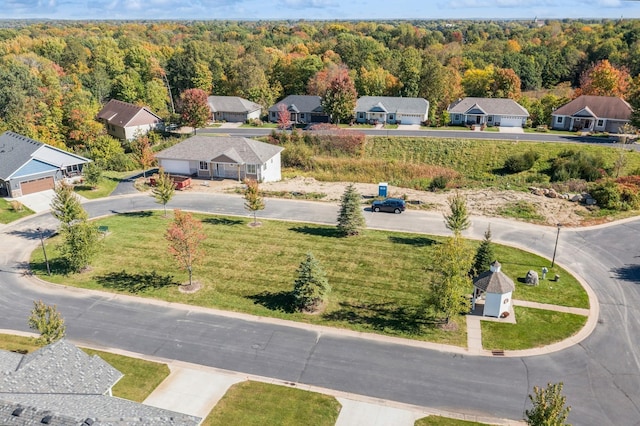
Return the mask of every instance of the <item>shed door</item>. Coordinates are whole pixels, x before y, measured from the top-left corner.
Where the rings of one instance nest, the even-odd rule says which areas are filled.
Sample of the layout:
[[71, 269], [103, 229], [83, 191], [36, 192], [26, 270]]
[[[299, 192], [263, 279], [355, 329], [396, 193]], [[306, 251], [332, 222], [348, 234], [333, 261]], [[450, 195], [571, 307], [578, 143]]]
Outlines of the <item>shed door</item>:
[[518, 117], [514, 117], [504, 116], [500, 118], [500, 126], [505, 127], [522, 127], [522, 119]]
[[23, 182], [21, 182], [21, 189], [22, 195], [25, 195], [42, 191], [50, 189], [54, 189], [55, 183], [52, 176], [42, 178]]
[[160, 159], [160, 165], [166, 173], [175, 174], [189, 175], [191, 174], [189, 165], [189, 161], [179, 160], [174, 160]]

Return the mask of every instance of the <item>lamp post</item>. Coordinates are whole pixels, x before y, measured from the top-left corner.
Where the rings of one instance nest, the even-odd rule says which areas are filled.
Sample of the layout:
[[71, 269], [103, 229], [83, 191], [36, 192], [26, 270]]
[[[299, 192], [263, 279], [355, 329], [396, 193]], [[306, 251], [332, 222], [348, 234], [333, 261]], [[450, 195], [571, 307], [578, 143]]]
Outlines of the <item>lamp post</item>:
[[47, 269], [47, 273], [49, 276], [51, 275], [50, 268], [44, 243], [43, 237], [42, 228], [39, 227], [36, 229], [39, 234], [40, 239], [46, 265]]
[[562, 225], [559, 222], [557, 225], [557, 233], [555, 243], [554, 250], [553, 254], [551, 267], [553, 268], [555, 264], [555, 260], [557, 249], [558, 241], [559, 237], [560, 229]]

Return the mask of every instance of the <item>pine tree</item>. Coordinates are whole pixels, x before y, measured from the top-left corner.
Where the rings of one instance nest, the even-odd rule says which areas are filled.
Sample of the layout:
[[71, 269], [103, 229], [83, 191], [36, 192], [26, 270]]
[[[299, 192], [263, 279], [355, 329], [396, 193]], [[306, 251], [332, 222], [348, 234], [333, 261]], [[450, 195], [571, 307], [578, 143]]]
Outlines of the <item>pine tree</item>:
[[340, 209], [337, 221], [338, 221], [337, 228], [344, 236], [354, 236], [359, 234], [361, 229], [365, 227], [365, 220], [362, 211], [360, 201], [361, 195], [356, 190], [353, 184], [349, 184], [346, 188], [342, 196]]
[[173, 197], [175, 190], [175, 185], [169, 174], [164, 173], [164, 172], [161, 168], [158, 175], [156, 181], [156, 185], [152, 191], [152, 194], [156, 200], [156, 203], [163, 204], [164, 210], [164, 216], [167, 217], [166, 205], [171, 199]]
[[465, 197], [456, 192], [453, 196], [449, 197], [448, 202], [451, 212], [449, 215], [444, 214], [446, 227], [454, 232], [454, 234], [458, 234], [470, 227], [469, 215], [467, 209]]
[[478, 247], [475, 255], [472, 270], [470, 271], [472, 276], [477, 275], [485, 271], [489, 270], [491, 264], [495, 259], [492, 241], [491, 240], [491, 231], [490, 224], [484, 234], [484, 238]]
[[293, 296], [295, 308], [301, 311], [315, 311], [325, 301], [331, 289], [324, 271], [311, 252], [306, 254], [306, 259], [302, 262], [297, 270], [297, 278], [294, 283]]
[[39, 332], [40, 336], [36, 341], [37, 344], [43, 345], [47, 345], [63, 338], [65, 335], [66, 328], [64, 320], [58, 311], [55, 305], [51, 306], [45, 304], [41, 301], [34, 301], [34, 307], [31, 312], [28, 322], [30, 328]]
[[259, 190], [259, 186], [257, 181], [253, 179], [245, 179], [246, 188], [244, 197], [246, 201], [244, 205], [246, 209], [252, 212], [254, 219], [253, 224], [255, 227], [258, 223], [257, 222], [256, 215], [257, 211], [265, 209], [265, 204], [263, 199], [260, 194]]
[[526, 423], [531, 426], [562, 426], [567, 425], [566, 420], [571, 409], [571, 406], [565, 406], [566, 402], [566, 397], [562, 395], [563, 382], [553, 384], [549, 383], [545, 389], [534, 385], [534, 394], [528, 396], [533, 406], [531, 410], [525, 410]]

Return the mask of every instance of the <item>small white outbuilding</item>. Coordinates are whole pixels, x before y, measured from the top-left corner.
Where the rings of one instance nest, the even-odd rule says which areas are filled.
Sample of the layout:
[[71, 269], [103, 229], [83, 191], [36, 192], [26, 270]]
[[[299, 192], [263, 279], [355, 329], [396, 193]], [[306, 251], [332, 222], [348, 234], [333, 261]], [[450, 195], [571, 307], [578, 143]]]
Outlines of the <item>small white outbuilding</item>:
[[512, 302], [512, 294], [515, 289], [515, 283], [501, 271], [501, 265], [498, 261], [494, 261], [490, 266], [490, 270], [483, 273], [476, 277], [473, 281], [474, 289], [472, 301], [472, 309], [475, 309], [477, 299], [484, 295], [485, 302], [484, 305], [483, 316], [487, 316], [501, 318], [505, 317], [510, 313]]

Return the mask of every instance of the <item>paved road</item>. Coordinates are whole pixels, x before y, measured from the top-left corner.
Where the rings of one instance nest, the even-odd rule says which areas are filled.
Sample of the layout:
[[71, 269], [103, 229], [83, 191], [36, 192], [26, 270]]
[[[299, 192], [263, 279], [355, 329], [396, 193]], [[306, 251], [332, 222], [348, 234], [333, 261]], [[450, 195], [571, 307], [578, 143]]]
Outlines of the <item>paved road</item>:
[[[40, 215], [2, 229], [0, 237], [0, 328], [26, 329], [25, 321], [34, 298], [57, 304], [67, 320], [69, 337], [89, 343], [328, 388], [440, 409], [514, 419], [521, 418], [531, 387], [563, 380], [569, 404], [574, 406], [569, 421], [581, 425], [638, 425], [640, 396], [640, 355], [638, 351], [640, 331], [640, 266], [637, 240], [640, 230], [640, 221], [636, 220], [604, 228], [571, 230], [563, 229], [560, 236], [557, 261], [585, 277], [597, 294], [601, 304], [601, 321], [592, 335], [578, 345], [550, 355], [521, 358], [493, 358], [468, 356], [343, 336], [329, 332], [318, 332], [264, 322], [235, 319], [196, 309], [179, 309], [159, 304], [146, 304], [101, 294], [87, 294], [83, 291], [39, 286], [21, 276], [21, 262], [38, 243], [37, 226], [53, 229], [54, 221], [49, 215]], [[532, 251], [551, 256], [556, 230], [498, 219], [475, 218], [466, 235], [480, 238], [490, 221], [494, 240], [529, 247]], [[263, 217], [334, 223], [338, 207], [329, 204], [269, 199]], [[401, 215], [365, 213], [370, 227], [442, 234], [445, 230], [440, 215], [409, 211]], [[216, 213], [245, 214], [240, 196], [189, 194], [177, 194], [168, 206]], [[159, 207], [150, 196], [136, 195], [93, 201], [84, 205], [92, 216]]]

